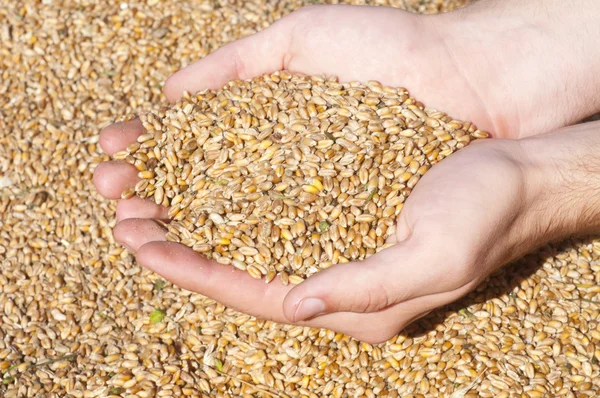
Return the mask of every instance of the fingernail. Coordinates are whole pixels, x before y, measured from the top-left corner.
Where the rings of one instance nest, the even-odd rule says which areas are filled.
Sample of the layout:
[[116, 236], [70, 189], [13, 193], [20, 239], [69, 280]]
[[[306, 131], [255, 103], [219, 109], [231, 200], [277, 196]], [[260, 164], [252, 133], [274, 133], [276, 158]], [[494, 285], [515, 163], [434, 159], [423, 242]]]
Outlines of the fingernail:
[[321, 299], [315, 298], [306, 298], [301, 301], [298, 306], [295, 312], [294, 317], [294, 322], [304, 321], [305, 320], [317, 316], [325, 311], [325, 303]]

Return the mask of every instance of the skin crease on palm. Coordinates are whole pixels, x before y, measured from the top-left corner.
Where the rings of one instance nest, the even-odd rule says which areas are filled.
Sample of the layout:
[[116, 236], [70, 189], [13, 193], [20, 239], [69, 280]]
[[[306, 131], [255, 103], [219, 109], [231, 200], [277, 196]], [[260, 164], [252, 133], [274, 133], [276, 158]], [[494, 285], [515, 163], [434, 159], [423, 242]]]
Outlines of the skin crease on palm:
[[[546, 205], [554, 201], [541, 186], [554, 171], [534, 155], [547, 145], [543, 139], [509, 140], [538, 134], [567, 125], [599, 109], [574, 78], [570, 94], [562, 83], [550, 84], [566, 67], [527, 54], [528, 47], [537, 47], [544, 38], [544, 20], [537, 24], [506, 10], [489, 15], [496, 2], [484, 1], [469, 9], [440, 16], [419, 16], [383, 7], [324, 6], [310, 7], [289, 15], [262, 32], [226, 46], [172, 76], [164, 86], [168, 100], [175, 102], [185, 90], [192, 92], [207, 88], [218, 88], [230, 80], [243, 79], [283, 69], [298, 73], [337, 75], [341, 81], [376, 79], [387, 85], [407, 87], [416, 98], [455, 117], [474, 121], [480, 128], [492, 131], [495, 139], [475, 143], [446, 159], [423, 177], [407, 201], [393, 237], [398, 244], [362, 262], [332, 267], [315, 275], [298, 286], [284, 286], [276, 280], [267, 284], [229, 266], [212, 263], [185, 246], [165, 241], [165, 230], [154, 219], [168, 221], [167, 209], [136, 197], [118, 202], [115, 238], [136, 254], [138, 262], [185, 289], [199, 292], [238, 310], [264, 319], [330, 329], [373, 343], [385, 341], [419, 317], [468, 293], [494, 270], [547, 241], [579, 232], [562, 227], [578, 213], [557, 213], [551, 222], [546, 220]], [[114, 161], [99, 165], [93, 178], [99, 192], [108, 199], [119, 199], [122, 191], [138, 182], [137, 172], [132, 165]], [[143, 132], [139, 119], [110, 126], [101, 133], [100, 144], [109, 155], [123, 149]], [[553, 44], [541, 57], [551, 58], [564, 49]], [[545, 100], [549, 115], [539, 116], [539, 102]], [[572, 128], [559, 135], [576, 134], [579, 128]], [[586, 63], [597, 68], [595, 57]], [[523, 5], [522, 15], [531, 15]], [[518, 44], [512, 41], [519, 34]]]

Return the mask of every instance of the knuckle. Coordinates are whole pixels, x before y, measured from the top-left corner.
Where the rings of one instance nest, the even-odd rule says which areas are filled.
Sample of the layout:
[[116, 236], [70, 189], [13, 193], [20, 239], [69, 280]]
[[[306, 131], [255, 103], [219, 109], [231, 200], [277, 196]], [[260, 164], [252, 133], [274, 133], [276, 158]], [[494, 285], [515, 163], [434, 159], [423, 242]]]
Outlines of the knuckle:
[[377, 311], [389, 306], [390, 302], [386, 290], [383, 285], [377, 283], [377, 285], [369, 287], [366, 291], [361, 294], [356, 294], [354, 299], [349, 309], [351, 312], [364, 313], [368, 313]]

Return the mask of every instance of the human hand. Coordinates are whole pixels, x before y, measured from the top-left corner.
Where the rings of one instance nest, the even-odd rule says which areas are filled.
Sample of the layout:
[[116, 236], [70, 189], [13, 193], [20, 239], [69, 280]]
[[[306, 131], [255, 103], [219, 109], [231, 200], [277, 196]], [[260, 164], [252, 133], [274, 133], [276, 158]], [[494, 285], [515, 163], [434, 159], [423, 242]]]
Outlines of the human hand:
[[[495, 138], [520, 138], [547, 132], [578, 121], [600, 110], [600, 99], [597, 95], [600, 85], [594, 78], [600, 71], [600, 48], [594, 44], [600, 33], [596, 18], [600, 9], [600, 3], [590, 0], [575, 9], [565, 2], [504, 0], [483, 0], [470, 7], [443, 15], [418, 15], [387, 7], [344, 6], [310, 6], [290, 14], [258, 34], [233, 42], [171, 76], [165, 84], [165, 94], [171, 102], [178, 100], [184, 91], [194, 92], [208, 88], [218, 89], [230, 80], [249, 78], [283, 69], [309, 75], [335, 75], [342, 81], [365, 81], [375, 79], [385, 85], [406, 87], [415, 98], [426, 100], [429, 107], [442, 110], [458, 119], [473, 121], [480, 129], [490, 131]], [[543, 12], [538, 3], [543, 2]], [[554, 23], [560, 17], [561, 24]]]
[[[193, 91], [205, 88], [215, 88], [234, 78], [243, 78], [283, 68], [308, 74], [336, 74], [343, 80], [365, 80], [375, 77], [390, 85], [405, 84], [419, 98], [428, 98], [428, 104], [450, 111], [453, 116], [475, 119], [481, 127], [494, 129], [497, 136], [520, 136], [522, 131], [541, 132], [542, 127], [559, 125], [569, 118], [566, 106], [537, 123], [539, 118], [527, 118], [528, 112], [519, 101], [506, 100], [515, 96], [513, 92], [505, 98], [491, 87], [490, 79], [465, 72], [472, 63], [494, 72], [503, 68], [496, 55], [492, 58], [483, 44], [476, 52], [452, 33], [455, 21], [448, 17], [419, 17], [394, 10], [373, 8], [336, 7], [308, 8], [284, 19], [262, 33], [226, 46], [170, 78], [165, 87], [168, 99], [176, 100], [183, 90]], [[305, 282], [294, 291], [275, 282], [267, 285], [229, 267], [212, 263], [183, 246], [165, 242], [165, 232], [152, 218], [167, 219], [167, 209], [136, 198], [119, 202], [117, 216], [120, 222], [115, 231], [116, 238], [137, 253], [139, 262], [158, 272], [182, 287], [200, 292], [239, 310], [264, 318], [284, 322], [298, 319], [297, 308], [302, 291], [310, 293], [309, 283]], [[366, 341], [380, 341], [391, 336], [414, 318], [442, 303], [465, 293], [503, 261], [497, 260], [480, 269], [455, 275], [454, 281], [464, 282], [469, 275], [471, 281], [450, 291], [425, 295], [383, 310], [368, 313], [334, 312], [300, 324], [337, 330]], [[117, 199], [125, 188], [133, 186], [137, 180], [137, 171], [131, 166], [116, 161], [99, 165], [94, 176], [99, 192], [108, 198]], [[110, 127], [102, 133], [101, 145], [109, 155], [123, 149], [143, 131], [138, 120]], [[341, 299], [326, 307], [326, 312], [354, 305], [370, 310], [378, 306], [345, 302]], [[521, 76], [509, 68], [496, 79], [506, 84], [506, 75]], [[478, 86], [484, 93], [493, 92], [487, 100], [471, 90]], [[381, 37], [393, 34], [399, 41], [381, 41]], [[421, 181], [412, 196], [427, 188], [421, 187], [429, 178]], [[383, 251], [385, 262], [390, 263], [392, 254]], [[471, 59], [470, 64], [460, 64], [456, 60]], [[529, 91], [538, 94], [543, 91], [528, 86]], [[321, 279], [310, 279], [311, 285], [326, 277], [317, 275]], [[403, 212], [418, 215], [408, 207]], [[358, 25], [368, 29], [351, 29]], [[405, 247], [408, 239], [397, 246]], [[226, 289], [235, 284], [236, 289]], [[403, 297], [411, 297], [410, 291]]]
[[[341, 264], [322, 271], [296, 287], [284, 286], [277, 280], [267, 284], [229, 266], [213, 263], [186, 246], [165, 241], [165, 230], [151, 218], [166, 218], [166, 209], [138, 198], [119, 202], [117, 214], [120, 221], [115, 230], [115, 238], [136, 253], [138, 262], [181, 287], [204, 294], [240, 311], [265, 319], [333, 329], [369, 342], [378, 342], [388, 339], [410, 322], [435, 308], [458, 299], [472, 289], [492, 271], [543, 242], [547, 235], [539, 232], [534, 216], [538, 195], [525, 168], [528, 157], [522, 153], [521, 142], [497, 139], [474, 143], [433, 167], [419, 182], [408, 199], [399, 220], [395, 236], [397, 244], [361, 262]], [[107, 194], [106, 187], [118, 191], [136, 183], [135, 170], [132, 175], [111, 173], [110, 185], [103, 185], [101, 173], [96, 175], [100, 192]]]
[[[456, 300], [473, 289], [494, 270], [546, 243], [575, 235], [597, 234], [600, 230], [600, 151], [600, 121], [574, 126], [550, 133], [518, 141], [496, 140], [477, 141], [431, 169], [419, 182], [406, 202], [398, 222], [395, 239], [396, 245], [375, 255], [360, 263], [340, 264], [320, 272], [294, 288], [286, 296], [283, 309], [287, 319], [295, 322], [318, 315], [314, 320], [337, 313], [380, 314], [382, 318], [372, 317], [381, 334], [372, 331], [366, 337], [368, 341], [380, 341], [392, 336], [413, 320], [423, 316], [433, 309]], [[308, 308], [302, 307], [310, 299]]]

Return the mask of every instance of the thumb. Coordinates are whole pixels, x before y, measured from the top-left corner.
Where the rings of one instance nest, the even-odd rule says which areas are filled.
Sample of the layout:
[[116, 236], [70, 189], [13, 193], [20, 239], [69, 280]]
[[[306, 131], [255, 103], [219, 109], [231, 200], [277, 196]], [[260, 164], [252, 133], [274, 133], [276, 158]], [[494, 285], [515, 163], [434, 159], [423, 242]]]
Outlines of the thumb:
[[295, 287], [287, 294], [283, 304], [286, 318], [295, 323], [320, 315], [337, 312], [346, 312], [365, 313], [378, 311], [397, 303], [420, 296], [433, 293], [431, 290], [436, 288], [431, 282], [432, 270], [440, 264], [430, 255], [434, 253], [431, 249], [425, 251], [414, 235], [406, 240], [380, 252], [363, 261], [335, 265], [314, 275]]
[[164, 90], [168, 101], [175, 102], [180, 98], [185, 90], [191, 93], [206, 89], [218, 89], [230, 81], [248, 79], [266, 73], [270, 73], [284, 69], [284, 62], [289, 58], [288, 54], [294, 25], [293, 17], [290, 15], [275, 23], [263, 31], [230, 43], [218, 49], [202, 59], [180, 70], [171, 76], [165, 84]]

